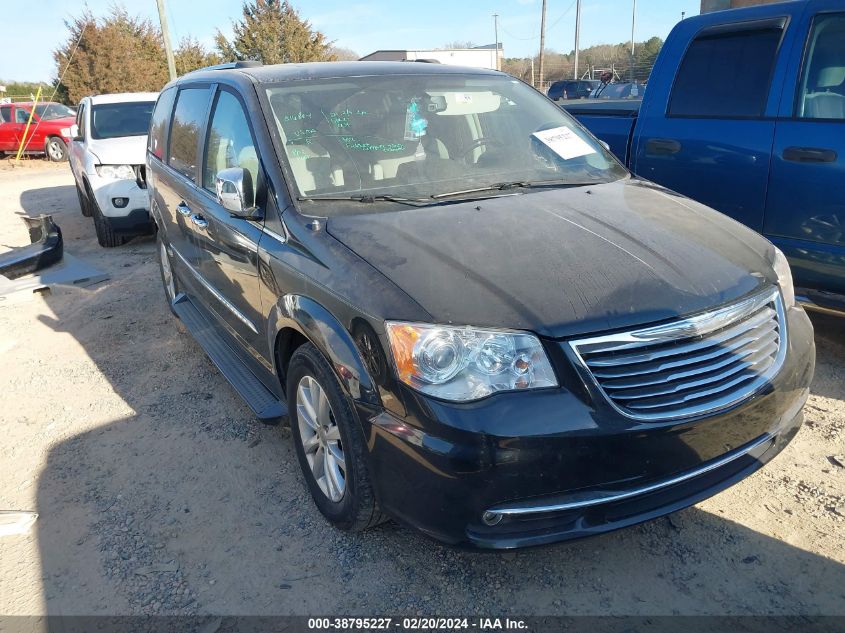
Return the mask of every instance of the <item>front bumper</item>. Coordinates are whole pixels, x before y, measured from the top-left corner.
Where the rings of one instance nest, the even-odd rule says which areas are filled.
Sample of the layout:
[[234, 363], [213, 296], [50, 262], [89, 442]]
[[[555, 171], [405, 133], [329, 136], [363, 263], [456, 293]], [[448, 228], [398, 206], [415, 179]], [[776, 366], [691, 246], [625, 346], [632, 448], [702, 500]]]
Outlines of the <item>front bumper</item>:
[[403, 393], [408, 414], [402, 419], [389, 412], [359, 411], [370, 448], [370, 463], [380, 505], [389, 513], [435, 538], [449, 543], [484, 548], [511, 548], [543, 544], [603, 533], [664, 515], [705, 499], [754, 472], [780, 452], [796, 434], [803, 420], [801, 411], [813, 376], [815, 352], [810, 321], [799, 307], [788, 310], [788, 349], [782, 368], [771, 382], [749, 399], [733, 407], [708, 416], [663, 423], [646, 423], [630, 420], [598, 403], [572, 379], [563, 380], [566, 389], [504, 394], [466, 405], [445, 404], [408, 390]]
[[[109, 180], [89, 175], [89, 182], [99, 208], [103, 216], [111, 220], [127, 217], [131, 212], [139, 210], [146, 212], [149, 222], [149, 201], [147, 189], [142, 189], [136, 180]], [[118, 208], [113, 202], [115, 198], [128, 198], [127, 205]]]

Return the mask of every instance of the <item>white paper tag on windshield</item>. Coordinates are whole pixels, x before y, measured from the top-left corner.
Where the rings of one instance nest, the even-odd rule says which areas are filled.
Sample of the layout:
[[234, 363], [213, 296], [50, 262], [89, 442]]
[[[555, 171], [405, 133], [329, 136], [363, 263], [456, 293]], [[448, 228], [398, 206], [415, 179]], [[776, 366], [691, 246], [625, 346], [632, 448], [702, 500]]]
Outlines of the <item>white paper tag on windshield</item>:
[[546, 145], [553, 151], [565, 160], [596, 153], [596, 150], [580, 137], [570, 128], [564, 126], [532, 133], [535, 137]]

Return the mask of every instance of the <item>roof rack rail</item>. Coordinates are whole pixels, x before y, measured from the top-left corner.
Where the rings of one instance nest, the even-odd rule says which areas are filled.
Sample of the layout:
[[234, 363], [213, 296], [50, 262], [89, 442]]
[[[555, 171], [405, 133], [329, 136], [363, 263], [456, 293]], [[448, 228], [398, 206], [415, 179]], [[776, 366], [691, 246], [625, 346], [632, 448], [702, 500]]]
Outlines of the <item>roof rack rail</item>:
[[241, 61], [229, 62], [200, 68], [190, 72], [198, 72], [218, 70], [222, 70], [244, 68], [250, 68], [262, 66], [261, 62], [253, 60], [239, 60]]

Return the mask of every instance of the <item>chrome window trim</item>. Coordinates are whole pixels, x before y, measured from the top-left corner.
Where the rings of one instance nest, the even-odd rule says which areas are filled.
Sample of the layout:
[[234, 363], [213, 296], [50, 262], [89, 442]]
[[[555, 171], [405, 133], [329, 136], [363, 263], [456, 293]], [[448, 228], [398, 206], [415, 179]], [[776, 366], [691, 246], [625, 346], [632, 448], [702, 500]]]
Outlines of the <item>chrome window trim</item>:
[[547, 513], [574, 510], [615, 502], [646, 494], [684, 482], [722, 467], [744, 456], [749, 455], [759, 458], [774, 444], [775, 438], [773, 434], [767, 433], [748, 444], [728, 453], [717, 459], [708, 463], [701, 467], [667, 479], [626, 491], [567, 502], [538, 505], [526, 505], [492, 508], [485, 511], [485, 515], [490, 514], [503, 517]]
[[280, 244], [284, 244], [287, 242], [287, 238], [281, 235], [270, 229], [265, 226], [263, 229], [263, 233], [279, 242]]
[[[586, 377], [614, 410], [629, 419], [647, 422], [656, 422], [683, 419], [722, 410], [752, 397], [768, 384], [782, 367], [788, 346], [788, 333], [782, 297], [778, 287], [772, 286], [736, 303], [666, 324], [613, 334], [592, 337], [570, 341], [569, 346], [582, 376]], [[740, 321], [770, 303], [774, 303], [780, 340], [776, 358], [769, 369], [751, 382], [739, 392], [727, 394], [722, 398], [707, 403], [680, 405], [678, 412], [673, 414], [657, 413], [631, 413], [618, 406], [601, 385], [582, 356], [580, 350], [588, 352], [591, 346], [600, 347], [602, 352], [630, 349], [642, 346], [705, 335]]]
[[252, 331], [256, 334], [259, 334], [256, 326], [214, 287], [171, 243], [170, 247], [173, 251], [192, 274], [213, 296]]

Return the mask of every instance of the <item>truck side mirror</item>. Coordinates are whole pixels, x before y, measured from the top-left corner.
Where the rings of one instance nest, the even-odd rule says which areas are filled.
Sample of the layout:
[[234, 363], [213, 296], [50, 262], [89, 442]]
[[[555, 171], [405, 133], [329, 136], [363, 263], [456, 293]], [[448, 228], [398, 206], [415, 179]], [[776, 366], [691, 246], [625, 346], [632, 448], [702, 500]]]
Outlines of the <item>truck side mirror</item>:
[[83, 140], [79, 133], [79, 127], [76, 123], [70, 126], [70, 135], [72, 140], [76, 141]]

